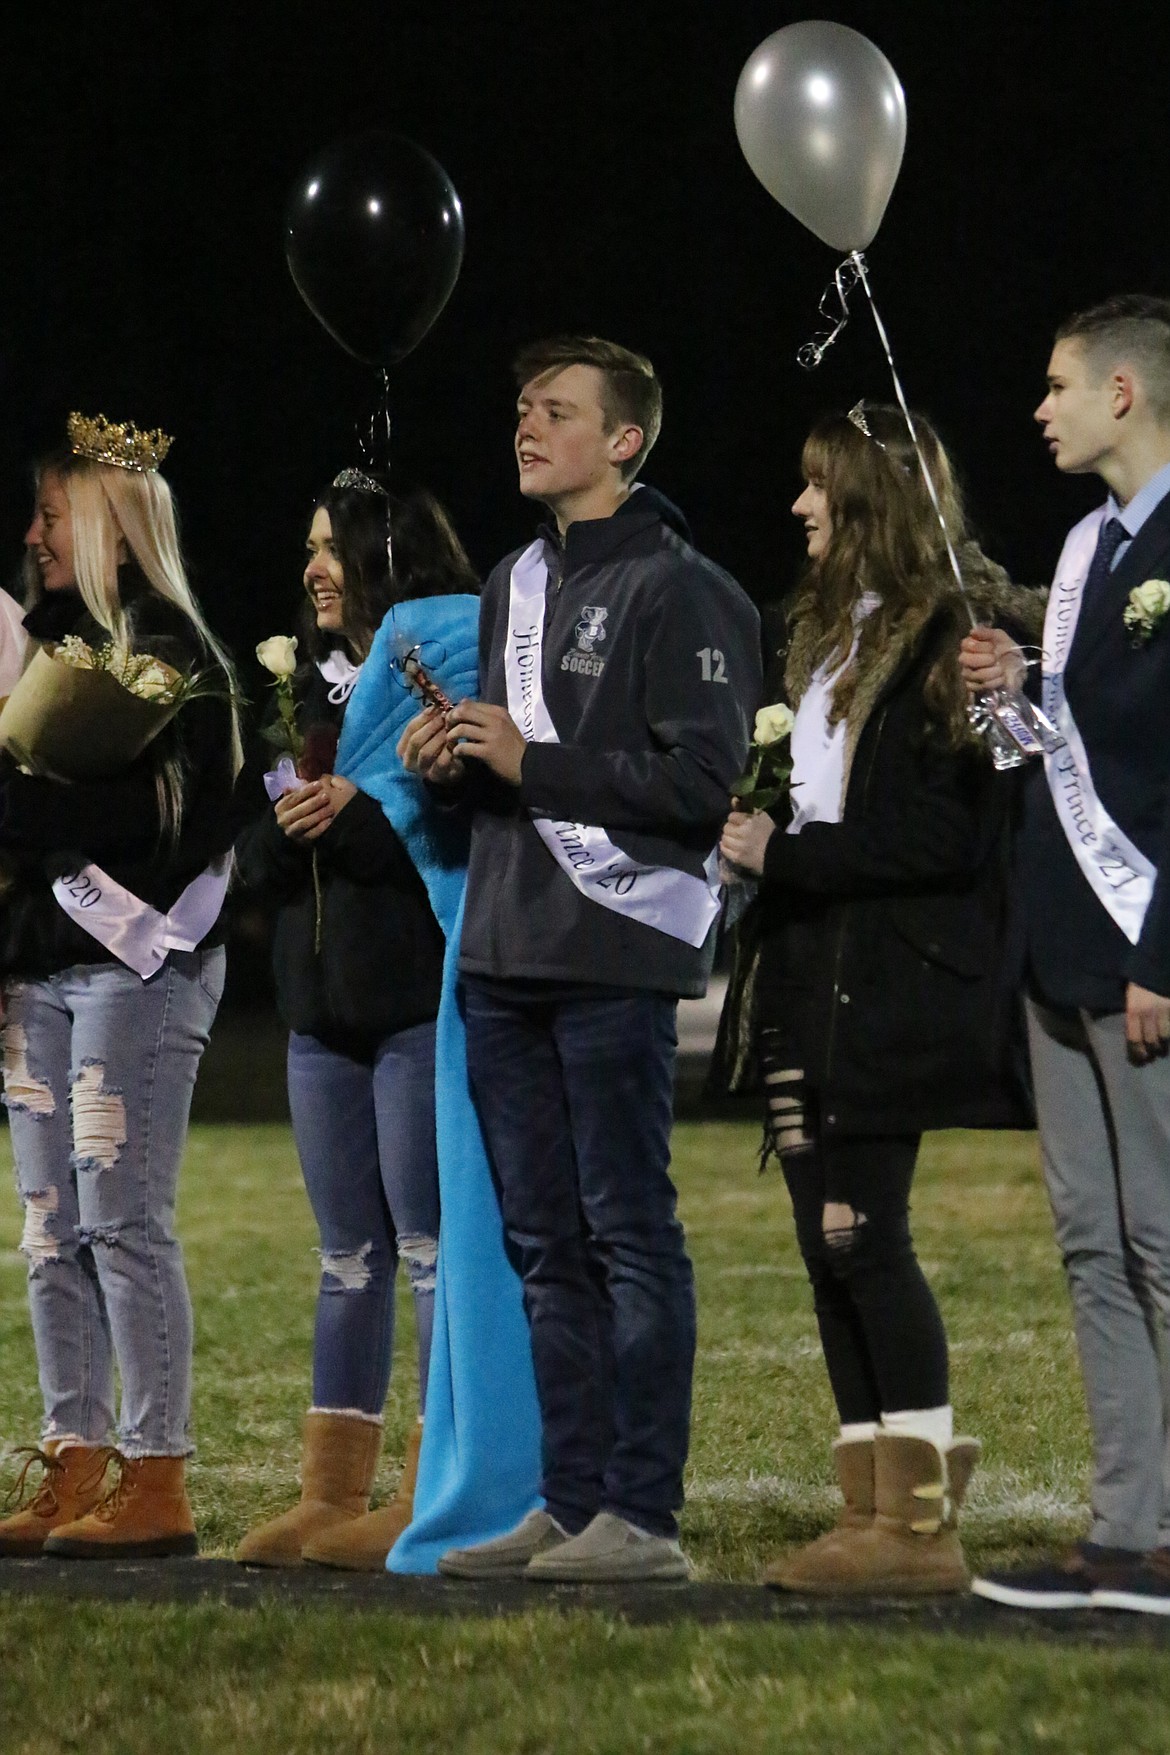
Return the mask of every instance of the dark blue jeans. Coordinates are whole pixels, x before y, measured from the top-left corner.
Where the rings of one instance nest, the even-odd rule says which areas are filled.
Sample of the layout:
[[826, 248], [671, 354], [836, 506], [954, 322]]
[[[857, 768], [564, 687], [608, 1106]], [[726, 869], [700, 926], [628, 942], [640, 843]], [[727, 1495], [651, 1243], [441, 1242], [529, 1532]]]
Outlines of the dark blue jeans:
[[550, 1513], [570, 1532], [578, 1532], [600, 1510], [612, 1511], [654, 1535], [676, 1535], [688, 1441], [695, 1338], [694, 1282], [669, 1171], [677, 1002], [664, 994], [590, 986], [464, 977], [469, 1073], [499, 1187], [506, 1232], [521, 1266], [543, 1428], [543, 1493]]

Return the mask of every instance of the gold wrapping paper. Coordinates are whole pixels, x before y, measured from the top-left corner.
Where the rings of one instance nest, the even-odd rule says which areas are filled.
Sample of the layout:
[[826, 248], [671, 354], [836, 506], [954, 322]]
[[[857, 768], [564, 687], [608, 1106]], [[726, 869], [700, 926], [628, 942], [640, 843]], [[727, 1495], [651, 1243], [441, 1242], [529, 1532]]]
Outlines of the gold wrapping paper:
[[60, 661], [49, 646], [37, 651], [0, 710], [0, 743], [22, 767], [35, 774], [69, 782], [112, 777], [130, 765], [178, 710], [179, 702], [163, 703], [137, 698], [104, 671], [75, 668]]

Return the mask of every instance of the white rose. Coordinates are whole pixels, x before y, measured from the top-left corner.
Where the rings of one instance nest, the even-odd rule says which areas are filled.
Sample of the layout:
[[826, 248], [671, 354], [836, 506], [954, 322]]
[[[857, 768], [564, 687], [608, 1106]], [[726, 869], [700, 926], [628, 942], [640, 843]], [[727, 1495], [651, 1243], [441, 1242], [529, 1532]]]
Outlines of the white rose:
[[1130, 592], [1131, 601], [1146, 619], [1153, 620], [1164, 616], [1170, 608], [1170, 583], [1166, 580], [1153, 578], [1145, 581]]
[[755, 719], [753, 739], [758, 746], [765, 747], [780, 741], [791, 733], [795, 717], [791, 708], [782, 702], [759, 709]]
[[176, 674], [156, 660], [151, 660], [135, 678], [132, 686], [133, 692], [137, 697], [146, 700], [170, 701], [174, 685], [177, 680]]
[[90, 646], [78, 636], [67, 634], [55, 649], [55, 655], [59, 661], [72, 668], [85, 669], [96, 669], [95, 654]]
[[291, 677], [296, 669], [296, 660], [297, 638], [277, 634], [263, 641], [256, 647], [256, 656], [261, 665], [277, 678]]

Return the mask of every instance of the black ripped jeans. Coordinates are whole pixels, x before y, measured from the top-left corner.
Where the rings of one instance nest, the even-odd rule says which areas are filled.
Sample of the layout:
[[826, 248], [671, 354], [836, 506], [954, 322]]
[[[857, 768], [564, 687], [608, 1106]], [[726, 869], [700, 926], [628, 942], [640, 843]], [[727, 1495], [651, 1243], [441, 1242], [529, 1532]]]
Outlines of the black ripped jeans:
[[[779, 1156], [793, 1206], [798, 1243], [813, 1291], [814, 1307], [833, 1394], [842, 1424], [879, 1421], [881, 1413], [944, 1406], [949, 1400], [946, 1337], [939, 1309], [914, 1252], [909, 1223], [909, 1196], [921, 1135], [911, 1134], [867, 1138], [827, 1136], [821, 1132], [815, 1094], [808, 1089], [782, 1033], [766, 1030], [760, 1036], [760, 1053], [767, 1103], [765, 1155]], [[839, 1203], [853, 1212], [853, 1224], [824, 1232], [825, 1203]]]

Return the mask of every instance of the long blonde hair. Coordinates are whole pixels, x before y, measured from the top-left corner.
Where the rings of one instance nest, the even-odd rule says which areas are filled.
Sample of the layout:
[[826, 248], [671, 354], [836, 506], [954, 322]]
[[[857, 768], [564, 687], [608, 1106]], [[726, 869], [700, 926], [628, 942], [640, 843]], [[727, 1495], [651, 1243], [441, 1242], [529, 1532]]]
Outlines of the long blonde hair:
[[[238, 685], [230, 655], [209, 627], [188, 580], [179, 542], [176, 507], [168, 484], [158, 471], [127, 470], [63, 451], [46, 458], [37, 469], [37, 486], [50, 474], [59, 480], [71, 511], [75, 585], [90, 615], [120, 647], [130, 645], [130, 629], [119, 587], [118, 569], [121, 555], [133, 560], [152, 590], [186, 616], [214, 664], [221, 671], [230, 713], [232, 775], [238, 774], [243, 762]], [[161, 820], [172, 841], [178, 837], [182, 812], [182, 765], [176, 752], [164, 758], [157, 772]]]

